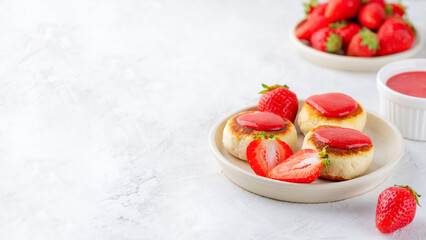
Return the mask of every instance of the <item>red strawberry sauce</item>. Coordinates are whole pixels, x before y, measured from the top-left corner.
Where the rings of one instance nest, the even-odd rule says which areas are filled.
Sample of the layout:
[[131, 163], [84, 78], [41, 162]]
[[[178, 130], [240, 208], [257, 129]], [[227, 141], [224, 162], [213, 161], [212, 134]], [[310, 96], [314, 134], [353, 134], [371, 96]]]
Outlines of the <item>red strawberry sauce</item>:
[[349, 96], [341, 93], [326, 93], [328, 94], [314, 95], [307, 99], [306, 102], [308, 104], [323, 115], [327, 117], [343, 117], [353, 112], [357, 109], [357, 102]]
[[237, 122], [241, 125], [245, 127], [253, 129], [259, 131], [266, 131], [277, 130], [281, 129], [285, 127], [285, 121], [279, 116], [273, 113], [267, 112], [254, 112], [252, 113], [247, 113], [242, 115], [237, 118]]
[[387, 80], [386, 85], [390, 88], [400, 93], [411, 96], [416, 97], [422, 98], [426, 98], [426, 71], [417, 71], [413, 72], [407, 72], [396, 75]]
[[371, 139], [368, 136], [357, 130], [346, 128], [322, 128], [314, 131], [314, 136], [320, 141], [328, 146], [343, 149], [359, 148], [360, 147], [372, 145]]

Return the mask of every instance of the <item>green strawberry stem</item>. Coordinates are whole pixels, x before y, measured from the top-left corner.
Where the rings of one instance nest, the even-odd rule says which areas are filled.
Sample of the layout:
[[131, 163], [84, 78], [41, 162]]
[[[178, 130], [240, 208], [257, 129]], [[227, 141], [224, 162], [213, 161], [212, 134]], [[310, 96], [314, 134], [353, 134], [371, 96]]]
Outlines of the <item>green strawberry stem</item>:
[[277, 88], [285, 88], [289, 89], [290, 88], [286, 85], [281, 85], [275, 84], [277, 85], [269, 86], [267, 85], [262, 83], [262, 87], [265, 88], [265, 89], [260, 92], [259, 93], [259, 94], [263, 94], [267, 92], [271, 91]]
[[262, 131], [263, 132], [259, 132], [256, 136], [255, 134], [254, 139], [265, 138], [266, 140], [266, 133]]
[[327, 168], [330, 164], [330, 159], [329, 161], [328, 155], [326, 151], [326, 148], [329, 146], [327, 145], [320, 151], [322, 152], [319, 152], [320, 159], [322, 159], [322, 166], [326, 167], [325, 168], [325, 172], [327, 173]]
[[406, 185], [397, 185], [395, 184], [394, 186], [402, 188], [405, 188], [411, 191], [415, 198], [417, 205], [419, 205], [421, 207], [420, 203], [419, 202], [418, 198], [422, 196], [419, 194], [410, 187]]
[[255, 134], [254, 139], [264, 138], [265, 139], [273, 139], [275, 138], [280, 140], [281, 139], [273, 134], [270, 134], [268, 137], [264, 131], [262, 131], [260, 132], [256, 135]]

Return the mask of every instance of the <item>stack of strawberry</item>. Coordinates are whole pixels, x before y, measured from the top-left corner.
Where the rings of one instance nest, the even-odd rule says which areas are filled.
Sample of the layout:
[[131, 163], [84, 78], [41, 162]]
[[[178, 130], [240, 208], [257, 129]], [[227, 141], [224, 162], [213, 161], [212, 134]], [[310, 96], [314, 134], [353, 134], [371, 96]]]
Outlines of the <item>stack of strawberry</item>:
[[305, 4], [307, 19], [298, 25], [295, 31], [296, 37], [307, 42], [313, 47], [321, 51], [360, 57], [382, 56], [400, 52], [410, 49], [414, 43], [415, 37], [415, 29], [406, 17], [405, 7], [400, 2], [396, 3], [387, 3], [383, 0], [328, 0], [328, 2], [319, 4], [316, 0], [312, 0]]

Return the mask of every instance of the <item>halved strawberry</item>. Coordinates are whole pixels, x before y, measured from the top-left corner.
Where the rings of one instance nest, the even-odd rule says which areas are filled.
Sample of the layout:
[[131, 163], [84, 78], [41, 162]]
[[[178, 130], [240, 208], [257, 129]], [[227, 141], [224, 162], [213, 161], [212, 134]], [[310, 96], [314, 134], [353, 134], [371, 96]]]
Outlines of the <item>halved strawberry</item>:
[[303, 149], [297, 152], [291, 156], [285, 161], [279, 164], [268, 172], [268, 177], [273, 179], [290, 182], [303, 183], [310, 183], [316, 180], [319, 176], [322, 166], [329, 166], [329, 161], [327, 155], [324, 148], [320, 153], [318, 151], [311, 149]]
[[273, 135], [266, 136], [265, 132], [260, 132], [255, 138], [248, 146], [246, 152], [248, 162], [250, 166], [256, 174], [262, 176], [266, 177], [269, 170], [286, 159], [293, 154], [293, 153], [289, 146], [278, 138]]

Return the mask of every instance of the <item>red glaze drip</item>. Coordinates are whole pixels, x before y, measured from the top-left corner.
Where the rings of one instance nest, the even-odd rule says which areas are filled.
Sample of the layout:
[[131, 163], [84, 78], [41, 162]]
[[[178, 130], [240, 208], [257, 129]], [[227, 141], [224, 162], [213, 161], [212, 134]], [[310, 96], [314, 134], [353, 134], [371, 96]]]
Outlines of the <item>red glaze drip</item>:
[[307, 99], [306, 102], [323, 115], [327, 117], [343, 117], [351, 113], [357, 109], [357, 102], [349, 96], [341, 93], [326, 93], [328, 94], [314, 95]]
[[277, 130], [281, 129], [285, 127], [285, 121], [279, 116], [273, 113], [267, 112], [254, 112], [252, 113], [247, 113], [242, 115], [237, 118], [237, 122], [241, 125], [245, 127], [253, 129], [259, 131], [264, 131]]
[[387, 80], [386, 85], [390, 88], [400, 93], [411, 96], [422, 98], [426, 98], [426, 71], [417, 71], [415, 72], [407, 72], [396, 75]]
[[357, 130], [346, 128], [323, 128], [315, 131], [314, 136], [320, 141], [328, 146], [343, 149], [347, 149], [356, 148], [364, 146], [372, 145], [371, 139], [368, 136]]

